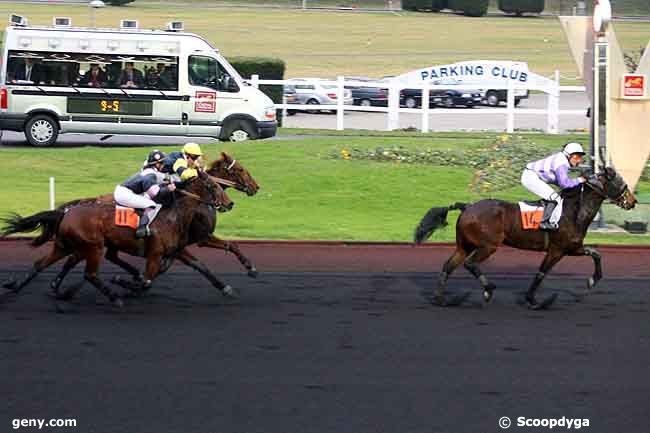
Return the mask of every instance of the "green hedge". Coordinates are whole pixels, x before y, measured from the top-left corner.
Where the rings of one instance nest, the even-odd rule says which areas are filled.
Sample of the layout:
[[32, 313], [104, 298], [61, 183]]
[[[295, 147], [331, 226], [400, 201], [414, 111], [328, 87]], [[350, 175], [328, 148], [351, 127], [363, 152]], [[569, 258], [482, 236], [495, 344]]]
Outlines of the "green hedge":
[[449, 0], [448, 8], [457, 11], [463, 12], [464, 15], [477, 17], [486, 15], [488, 8], [489, 4], [489, 0]]
[[502, 11], [506, 13], [513, 13], [519, 15], [526, 13], [540, 13], [544, 10], [545, 6], [545, 0], [498, 0], [498, 8]]
[[[252, 75], [257, 74], [260, 79], [284, 80], [285, 65], [284, 61], [280, 59], [255, 57], [233, 57], [227, 59], [231, 64], [239, 73], [243, 77], [249, 79]], [[279, 85], [259, 85], [260, 90], [266, 94], [272, 99], [274, 103], [282, 103], [283, 88]], [[278, 121], [281, 125], [281, 110], [278, 110]]]

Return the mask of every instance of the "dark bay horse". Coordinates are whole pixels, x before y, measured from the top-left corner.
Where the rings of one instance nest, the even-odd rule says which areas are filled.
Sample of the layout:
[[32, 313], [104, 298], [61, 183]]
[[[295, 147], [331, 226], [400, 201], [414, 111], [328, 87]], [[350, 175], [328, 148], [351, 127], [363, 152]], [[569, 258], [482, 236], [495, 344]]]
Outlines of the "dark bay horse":
[[479, 264], [493, 254], [501, 244], [520, 249], [546, 251], [546, 255], [526, 295], [526, 300], [530, 308], [536, 309], [548, 307], [555, 299], [554, 295], [541, 303], [537, 302], [535, 294], [547, 273], [564, 256], [591, 256], [594, 262], [595, 270], [587, 285], [590, 291], [602, 277], [601, 256], [595, 249], [583, 246], [583, 241], [589, 226], [606, 198], [625, 210], [633, 209], [637, 201], [620, 175], [611, 168], [589, 178], [587, 182], [575, 188], [563, 191], [563, 213], [557, 231], [523, 230], [518, 204], [489, 199], [467, 205], [460, 203], [447, 207], [430, 209], [415, 230], [414, 239], [416, 244], [422, 243], [438, 228], [446, 224], [448, 210], [458, 209], [462, 211], [457, 221], [456, 232], [456, 250], [443, 266], [436, 292], [432, 302], [437, 305], [458, 305], [468, 297], [469, 292], [447, 300], [444, 293], [449, 275], [461, 264], [479, 281], [483, 289], [484, 302], [489, 302], [492, 298], [495, 287], [480, 270]]
[[[190, 228], [196, 214], [204, 209], [224, 211], [231, 209], [233, 204], [222, 188], [207, 175], [201, 171], [198, 177], [187, 183], [186, 187], [175, 192], [176, 199], [171, 206], [162, 210], [151, 225], [153, 234], [145, 239], [136, 239], [133, 229], [115, 226], [114, 221], [114, 203], [110, 201], [102, 201], [84, 202], [69, 208], [61, 219], [60, 211], [47, 211], [23, 218], [16, 216], [5, 219], [6, 226], [3, 235], [35, 230], [41, 226], [43, 233], [31, 243], [37, 247], [54, 238], [52, 249], [49, 254], [36, 261], [32, 269], [26, 277], [19, 282], [13, 281], [4, 286], [17, 293], [37, 275], [45, 269], [63, 258], [68, 257], [61, 272], [63, 277], [82, 260], [86, 261], [84, 277], [116, 305], [121, 306], [122, 302], [118, 295], [105, 285], [98, 276], [99, 265], [105, 248], [110, 250], [123, 251], [133, 255], [144, 255], [146, 259], [146, 267], [140, 289], [146, 290], [160, 270], [164, 258], [172, 257], [191, 243]], [[59, 282], [52, 285], [55, 295], [58, 295]]]

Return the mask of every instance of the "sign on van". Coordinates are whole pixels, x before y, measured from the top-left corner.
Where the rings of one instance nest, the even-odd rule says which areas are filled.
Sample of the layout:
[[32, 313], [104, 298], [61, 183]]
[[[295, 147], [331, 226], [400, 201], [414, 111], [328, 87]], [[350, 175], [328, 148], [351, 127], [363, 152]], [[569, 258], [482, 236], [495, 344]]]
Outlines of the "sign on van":
[[527, 63], [523, 62], [481, 60], [477, 61], [469, 61], [423, 68], [396, 77], [405, 84], [420, 85], [446, 79], [454, 79], [465, 84], [480, 85], [484, 87], [507, 86], [509, 82], [519, 85], [528, 85], [535, 87], [548, 85], [551, 80], [529, 71]]

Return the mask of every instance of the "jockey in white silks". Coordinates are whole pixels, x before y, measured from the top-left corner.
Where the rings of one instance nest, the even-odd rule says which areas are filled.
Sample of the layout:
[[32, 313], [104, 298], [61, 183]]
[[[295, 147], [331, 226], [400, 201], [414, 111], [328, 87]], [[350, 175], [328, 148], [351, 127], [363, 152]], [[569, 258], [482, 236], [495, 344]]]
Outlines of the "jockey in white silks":
[[540, 230], [557, 230], [562, 211], [562, 198], [550, 185], [556, 185], [562, 189], [568, 189], [577, 186], [586, 181], [584, 177], [573, 179], [568, 176], [569, 167], [576, 167], [581, 163], [585, 153], [581, 145], [576, 142], [569, 142], [564, 146], [563, 151], [559, 152], [540, 160], [529, 163], [523, 171], [521, 178], [521, 182], [524, 187], [544, 200], [545, 206], [542, 221], [540, 225]]
[[114, 193], [114, 198], [117, 204], [128, 207], [145, 210], [135, 234], [137, 238], [142, 238], [151, 234], [149, 226], [158, 213], [162, 206], [153, 199], [159, 200], [163, 197], [172, 193], [175, 189], [175, 184], [173, 183], [163, 185], [164, 179], [160, 174], [166, 156], [162, 151], [154, 150], [149, 155], [146, 163], [146, 167], [140, 172], [126, 180], [120, 185], [116, 186]]

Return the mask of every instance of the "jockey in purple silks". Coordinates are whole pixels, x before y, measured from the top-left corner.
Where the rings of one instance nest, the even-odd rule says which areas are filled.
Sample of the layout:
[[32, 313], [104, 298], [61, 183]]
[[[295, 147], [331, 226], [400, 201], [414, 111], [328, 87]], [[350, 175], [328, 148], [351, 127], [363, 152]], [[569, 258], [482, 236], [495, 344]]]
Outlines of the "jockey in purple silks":
[[[540, 160], [528, 163], [522, 174], [521, 182], [524, 187], [544, 200], [545, 204], [543, 216], [540, 226], [540, 230], [557, 230], [562, 208], [562, 197], [549, 185], [552, 184], [564, 189], [572, 188], [586, 181], [584, 177], [573, 179], [568, 176], [569, 167], [576, 167], [581, 163], [585, 153], [581, 145], [576, 142], [569, 142], [564, 146], [563, 151], [559, 152]], [[557, 206], [559, 212], [555, 212]]]

